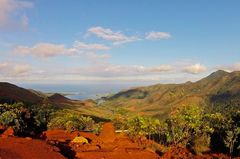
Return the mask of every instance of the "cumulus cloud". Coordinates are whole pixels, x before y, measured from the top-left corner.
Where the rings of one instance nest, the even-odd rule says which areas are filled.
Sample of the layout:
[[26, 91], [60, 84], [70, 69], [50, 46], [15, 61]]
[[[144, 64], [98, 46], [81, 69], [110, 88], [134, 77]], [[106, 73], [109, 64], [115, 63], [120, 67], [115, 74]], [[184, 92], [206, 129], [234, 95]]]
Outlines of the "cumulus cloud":
[[189, 73], [194, 74], [198, 74], [206, 71], [207, 69], [204, 65], [198, 64], [193, 64], [195, 65], [190, 65], [184, 68], [183, 71]]
[[13, 0], [0, 0], [0, 28], [2, 29], [6, 29], [17, 27], [15, 26], [26, 27], [28, 24], [28, 19], [26, 15], [21, 15], [17, 14], [19, 10], [23, 9], [30, 8], [34, 5], [33, 4], [27, 1]]
[[42, 58], [47, 58], [59, 56], [64, 56], [81, 55], [85, 55], [88, 57], [93, 57], [93, 55], [96, 59], [97, 57], [102, 58], [106, 57], [106, 54], [102, 54], [98, 56], [98, 55], [95, 51], [105, 50], [109, 50], [110, 48], [102, 44], [89, 44], [77, 41], [75, 41], [73, 47], [69, 48], [65, 47], [66, 46], [61, 44], [43, 43], [38, 43], [31, 47], [27, 46], [24, 46], [20, 45], [15, 47], [11, 52], [12, 53], [18, 55], [29, 55]]
[[96, 36], [105, 40], [112, 41], [114, 45], [115, 44], [120, 44], [124, 43], [131, 42], [139, 40], [140, 39], [136, 36], [127, 36], [122, 33], [119, 31], [112, 31], [112, 30], [108, 28], [104, 28], [99, 26], [95, 27], [92, 27], [88, 29], [88, 33], [96, 35]]
[[164, 32], [149, 32], [149, 34], [148, 32], [145, 38], [145, 39], [149, 40], [153, 40], [166, 39], [170, 39], [172, 37], [170, 33]]

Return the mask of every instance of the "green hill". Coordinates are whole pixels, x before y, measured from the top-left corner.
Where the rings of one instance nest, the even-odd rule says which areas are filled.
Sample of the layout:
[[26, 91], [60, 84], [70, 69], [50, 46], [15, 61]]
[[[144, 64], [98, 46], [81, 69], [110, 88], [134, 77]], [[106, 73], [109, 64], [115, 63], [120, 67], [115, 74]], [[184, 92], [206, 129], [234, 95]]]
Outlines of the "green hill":
[[127, 90], [122, 91], [109, 97], [105, 98], [105, 102], [101, 104], [104, 107], [111, 109], [116, 112], [120, 110], [124, 110], [130, 113], [137, 113], [154, 116], [161, 118], [165, 118], [171, 111], [176, 108], [184, 105], [195, 104], [203, 106], [215, 106], [213, 107], [230, 105], [239, 106], [240, 104], [240, 72], [235, 72], [229, 73], [221, 70], [211, 74], [207, 77], [200, 80], [196, 82], [188, 82], [181, 84], [160, 84], [144, 87], [135, 88]]

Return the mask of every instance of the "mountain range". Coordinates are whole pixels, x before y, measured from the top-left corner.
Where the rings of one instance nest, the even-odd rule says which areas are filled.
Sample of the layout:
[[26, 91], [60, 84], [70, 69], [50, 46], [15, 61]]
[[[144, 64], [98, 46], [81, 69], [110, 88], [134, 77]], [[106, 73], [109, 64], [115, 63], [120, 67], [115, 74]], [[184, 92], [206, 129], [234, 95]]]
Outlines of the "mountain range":
[[196, 82], [188, 82], [181, 84], [158, 84], [150, 86], [133, 88], [119, 92], [110, 96], [104, 97], [95, 101], [93, 100], [88, 100], [82, 101], [69, 99], [60, 94], [47, 94], [34, 90], [28, 90], [6, 82], [0, 82], [0, 103], [6, 103], [23, 102], [29, 104], [37, 104], [46, 101], [60, 108], [66, 108], [78, 111], [84, 114], [104, 118], [109, 118], [113, 113], [141, 114], [148, 115], [160, 118], [164, 118], [168, 116], [171, 111], [177, 108], [185, 105], [194, 104], [207, 107], [216, 107], [231, 106], [240, 107], [240, 72], [237, 71], [229, 73], [221, 70], [219, 70]]

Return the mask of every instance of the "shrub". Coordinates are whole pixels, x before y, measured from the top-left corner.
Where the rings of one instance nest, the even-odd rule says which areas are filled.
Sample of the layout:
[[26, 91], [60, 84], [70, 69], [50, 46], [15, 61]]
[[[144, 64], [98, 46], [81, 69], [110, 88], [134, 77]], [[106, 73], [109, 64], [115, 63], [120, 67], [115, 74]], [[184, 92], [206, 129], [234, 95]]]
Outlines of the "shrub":
[[160, 125], [160, 121], [158, 119], [154, 119], [149, 117], [139, 116], [137, 116], [132, 118], [127, 121], [127, 127], [129, 135], [133, 136], [131, 137], [148, 136], [149, 139], [151, 139], [151, 135], [153, 135], [157, 133], [157, 129]]
[[7, 127], [11, 125], [14, 129], [15, 133], [20, 135], [29, 134], [33, 132], [35, 133], [39, 133], [42, 131], [46, 130], [47, 123], [49, 119], [50, 115], [52, 111], [52, 106], [48, 105], [45, 105], [44, 107], [40, 105], [36, 106], [26, 106], [25, 104], [21, 103], [16, 103], [11, 105], [7, 104], [0, 105], [0, 123]]
[[51, 129], [62, 129], [70, 131], [85, 130], [92, 130], [93, 126], [95, 122], [94, 121], [91, 117], [86, 117], [78, 113], [68, 112], [65, 113], [60, 115], [57, 115], [53, 118], [51, 120], [48, 124], [48, 128]]
[[195, 143], [195, 139], [200, 137], [203, 136], [207, 136], [213, 132], [213, 130], [210, 126], [209, 122], [206, 120], [205, 115], [203, 108], [200, 107], [195, 105], [190, 105], [182, 107], [179, 108], [175, 111], [171, 113], [170, 118], [168, 121], [169, 129], [169, 136], [168, 141], [173, 143], [177, 145], [180, 145], [184, 147], [188, 146], [193, 147]]

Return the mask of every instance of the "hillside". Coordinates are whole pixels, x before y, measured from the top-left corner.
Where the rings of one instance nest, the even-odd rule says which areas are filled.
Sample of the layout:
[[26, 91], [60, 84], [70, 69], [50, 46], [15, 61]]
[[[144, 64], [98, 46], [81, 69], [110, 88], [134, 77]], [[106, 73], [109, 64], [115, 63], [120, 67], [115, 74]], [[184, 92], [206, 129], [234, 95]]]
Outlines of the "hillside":
[[22, 102], [31, 104], [35, 104], [39, 102], [43, 99], [42, 97], [35, 94], [28, 90], [17, 86], [9, 83], [4, 82], [0, 82], [0, 103], [9, 103]]
[[136, 88], [123, 91], [106, 98], [102, 106], [113, 110], [117, 112], [123, 109], [129, 112], [136, 112], [142, 114], [154, 116], [164, 118], [168, 115], [170, 111], [177, 107], [185, 105], [194, 104], [203, 106], [212, 105], [220, 105], [235, 104], [240, 103], [240, 94], [239, 96], [240, 88], [240, 72], [235, 72], [229, 73], [221, 70], [211, 74], [207, 77], [200, 80], [196, 82], [188, 82], [181, 84], [159, 84], [151, 86], [143, 87]]
[[4, 82], [0, 82], [0, 104], [9, 103], [7, 104], [12, 104], [18, 102], [22, 102], [26, 104], [29, 104], [40, 105], [44, 102], [46, 102], [54, 106], [60, 110], [63, 109], [68, 109], [69, 111], [76, 112], [74, 111], [79, 112], [82, 114], [92, 116], [93, 118], [100, 119], [104, 119], [109, 117], [111, 113], [107, 110], [99, 107], [96, 107], [96, 105], [95, 101], [91, 100], [82, 101], [78, 100], [73, 100], [69, 99], [62, 95], [57, 93], [50, 94], [46, 94], [39, 91], [30, 89], [30, 90], [16, 86], [16, 85]]

